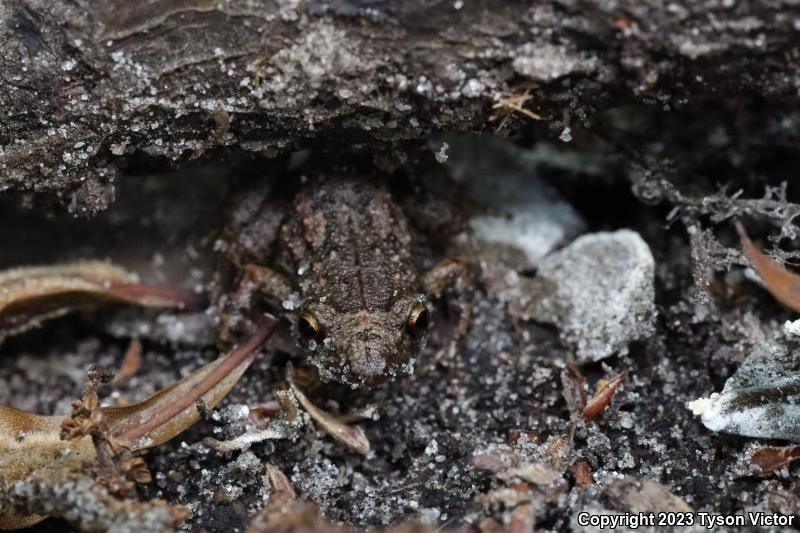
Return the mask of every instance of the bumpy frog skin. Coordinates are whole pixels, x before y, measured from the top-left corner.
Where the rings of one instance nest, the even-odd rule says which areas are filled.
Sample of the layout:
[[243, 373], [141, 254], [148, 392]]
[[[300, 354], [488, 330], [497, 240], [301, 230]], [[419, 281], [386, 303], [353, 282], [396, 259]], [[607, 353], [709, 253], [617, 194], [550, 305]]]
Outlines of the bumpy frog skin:
[[425, 345], [429, 310], [424, 284], [411, 253], [412, 240], [405, 215], [384, 189], [365, 181], [330, 179], [307, 185], [296, 194], [280, 225], [266, 223], [261, 212], [265, 206], [254, 208], [249, 216], [236, 215], [242, 226], [233, 230], [252, 243], [254, 234], [243, 226], [262, 228], [277, 227], [276, 246], [260, 240], [259, 247], [244, 250], [245, 259], [255, 259], [259, 267], [249, 267], [238, 292], [232, 299], [238, 305], [252, 295], [255, 289], [276, 297], [292, 310], [287, 315], [298, 344], [317, 368], [322, 379], [357, 385], [374, 385], [399, 374], [412, 372], [414, 358]]

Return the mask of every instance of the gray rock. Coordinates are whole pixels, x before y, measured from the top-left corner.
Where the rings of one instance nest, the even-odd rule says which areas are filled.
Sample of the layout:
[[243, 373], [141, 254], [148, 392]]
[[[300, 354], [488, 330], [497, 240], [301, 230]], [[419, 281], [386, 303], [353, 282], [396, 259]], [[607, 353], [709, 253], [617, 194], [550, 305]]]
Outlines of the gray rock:
[[562, 338], [576, 349], [576, 357], [579, 362], [597, 361], [616, 353], [625, 353], [630, 342], [650, 336], [654, 333], [653, 322], [655, 317], [654, 296], [654, 259], [648, 246], [637, 233], [629, 230], [621, 230], [611, 233], [603, 232], [584, 235], [563, 249], [548, 256], [540, 262], [538, 275], [531, 285], [532, 293], [528, 315], [532, 319], [554, 324], [560, 328]]
[[554, 165], [560, 160], [551, 152], [541, 148], [542, 153], [521, 149], [504, 140], [485, 137], [447, 136], [448, 154], [447, 165], [454, 179], [462, 184], [471, 198], [485, 208], [484, 212], [472, 219], [470, 223], [473, 235], [484, 242], [511, 246], [524, 253], [530, 266], [537, 264], [540, 259], [558, 246], [570, 240], [585, 230], [586, 225], [583, 219], [555, 188], [538, 177], [538, 166], [543, 163]]

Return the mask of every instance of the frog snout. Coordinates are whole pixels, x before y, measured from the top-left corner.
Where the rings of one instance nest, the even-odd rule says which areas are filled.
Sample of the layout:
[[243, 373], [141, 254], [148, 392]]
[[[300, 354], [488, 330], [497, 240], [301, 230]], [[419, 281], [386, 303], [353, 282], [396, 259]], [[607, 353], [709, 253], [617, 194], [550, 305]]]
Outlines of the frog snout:
[[367, 378], [380, 376], [384, 374], [386, 367], [386, 361], [382, 354], [377, 351], [377, 350], [362, 346], [351, 351], [349, 359], [350, 367], [352, 373], [363, 378]]

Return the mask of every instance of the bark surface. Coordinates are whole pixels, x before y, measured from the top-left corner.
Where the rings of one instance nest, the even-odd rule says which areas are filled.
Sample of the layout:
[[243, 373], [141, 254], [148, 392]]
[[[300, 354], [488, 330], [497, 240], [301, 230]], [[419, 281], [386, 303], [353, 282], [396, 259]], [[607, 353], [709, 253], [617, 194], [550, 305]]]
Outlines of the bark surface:
[[[530, 94], [524, 105], [547, 120], [556, 135], [573, 122], [587, 123], [595, 112], [617, 104], [643, 102], [673, 107], [696, 101], [753, 95], [769, 98], [796, 98], [800, 85], [800, 6], [796, 0], [749, 2], [726, 0], [699, 2], [578, 1], [416, 0], [401, 1], [309, 0], [187, 0], [103, 1], [0, 0], [0, 190], [54, 195], [74, 213], [93, 214], [105, 208], [114, 198], [114, 179], [136, 158], [146, 156], [175, 166], [196, 159], [254, 152], [269, 156], [311, 146], [348, 150], [381, 147], [425, 137], [434, 131], [479, 131], [496, 128], [492, 106], [508, 95]], [[529, 120], [517, 112], [507, 127]]]

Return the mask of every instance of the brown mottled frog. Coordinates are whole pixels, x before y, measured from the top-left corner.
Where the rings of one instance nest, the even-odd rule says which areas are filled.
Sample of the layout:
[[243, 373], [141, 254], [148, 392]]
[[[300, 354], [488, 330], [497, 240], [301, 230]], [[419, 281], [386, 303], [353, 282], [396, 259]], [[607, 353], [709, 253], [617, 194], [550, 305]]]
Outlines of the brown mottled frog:
[[243, 273], [237, 289], [226, 301], [222, 315], [221, 337], [231, 339], [238, 338], [249, 327], [248, 312], [262, 294], [272, 298], [274, 309], [278, 307], [291, 324], [294, 340], [307, 354], [323, 380], [370, 386], [412, 371], [415, 357], [425, 344], [431, 309], [429, 298], [437, 296], [463, 274], [463, 263], [458, 260], [444, 260], [423, 276], [419, 271], [412, 253], [412, 234], [405, 214], [386, 189], [370, 181], [326, 178], [307, 182], [287, 205], [249, 193], [234, 209], [227, 229], [227, 257], [242, 268]]

